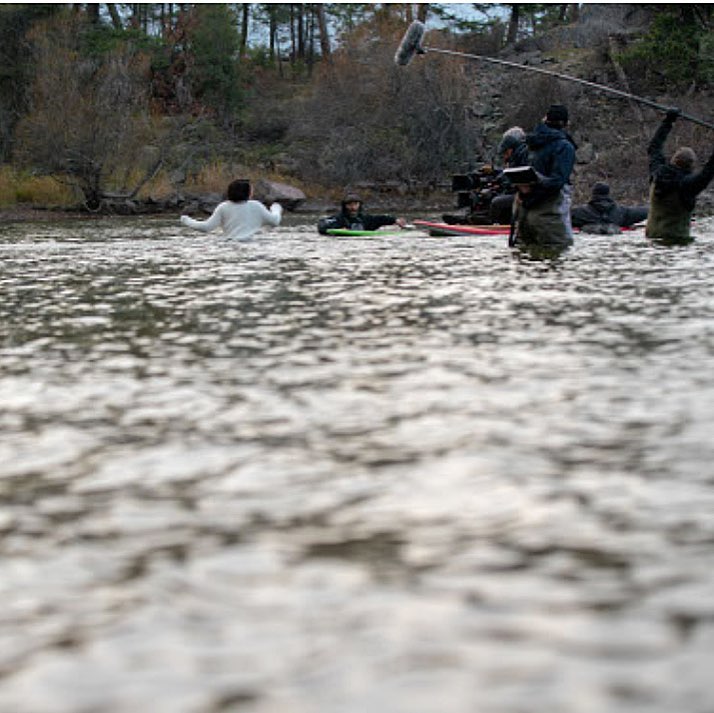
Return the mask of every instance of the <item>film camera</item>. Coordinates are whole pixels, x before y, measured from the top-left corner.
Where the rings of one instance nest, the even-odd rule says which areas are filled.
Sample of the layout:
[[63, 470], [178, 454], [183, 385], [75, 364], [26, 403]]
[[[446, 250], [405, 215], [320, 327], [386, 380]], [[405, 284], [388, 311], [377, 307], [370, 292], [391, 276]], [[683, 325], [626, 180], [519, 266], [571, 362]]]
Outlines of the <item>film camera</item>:
[[489, 165], [484, 165], [477, 171], [464, 174], [452, 175], [451, 190], [457, 197], [456, 209], [466, 209], [464, 214], [456, 215], [443, 215], [444, 222], [453, 224], [457, 223], [474, 224], [491, 224], [490, 208], [493, 198], [504, 193], [505, 188], [501, 171]]

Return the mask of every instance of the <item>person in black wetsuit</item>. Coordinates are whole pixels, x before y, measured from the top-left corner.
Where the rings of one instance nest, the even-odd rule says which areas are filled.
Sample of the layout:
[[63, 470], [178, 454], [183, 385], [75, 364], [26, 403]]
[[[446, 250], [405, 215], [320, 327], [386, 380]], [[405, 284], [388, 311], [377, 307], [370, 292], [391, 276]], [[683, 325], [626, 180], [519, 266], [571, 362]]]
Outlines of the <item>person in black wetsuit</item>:
[[515, 219], [515, 239], [512, 244], [533, 248], [560, 249], [570, 246], [573, 242], [570, 214], [571, 197], [570, 178], [575, 162], [576, 144], [567, 132], [568, 112], [564, 105], [556, 104], [549, 107], [544, 119], [526, 139], [531, 158], [530, 163], [538, 177], [535, 183], [517, 186], [518, 192], [514, 205]]
[[714, 151], [701, 171], [695, 173], [696, 155], [690, 147], [679, 148], [673, 155], [670, 161], [665, 158], [663, 150], [666, 140], [681, 111], [672, 107], [667, 113], [648, 146], [650, 181], [650, 208], [646, 229], [646, 236], [653, 239], [671, 241], [688, 241], [692, 239], [690, 233], [691, 219], [695, 208], [697, 196], [705, 189], [714, 177]]
[[593, 186], [591, 198], [588, 203], [573, 207], [571, 213], [572, 225], [586, 232], [598, 234], [618, 234], [622, 227], [629, 227], [646, 219], [648, 214], [648, 208], [644, 206], [629, 207], [621, 205], [615, 202], [610, 195], [610, 188], [608, 184], [599, 181]]
[[398, 218], [390, 215], [375, 215], [364, 213], [362, 199], [354, 193], [348, 193], [342, 200], [340, 213], [329, 217], [321, 218], [318, 222], [318, 232], [325, 235], [329, 229], [367, 230], [376, 230], [384, 226], [397, 224], [402, 229], [407, 222], [402, 218]]

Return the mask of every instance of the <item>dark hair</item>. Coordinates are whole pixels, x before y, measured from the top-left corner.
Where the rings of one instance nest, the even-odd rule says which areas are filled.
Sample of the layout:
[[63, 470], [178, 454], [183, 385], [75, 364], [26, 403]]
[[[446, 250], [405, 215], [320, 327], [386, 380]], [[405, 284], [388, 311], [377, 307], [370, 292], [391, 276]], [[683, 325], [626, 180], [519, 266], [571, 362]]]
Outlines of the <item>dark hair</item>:
[[246, 179], [237, 179], [230, 183], [227, 189], [227, 199], [233, 202], [239, 202], [246, 201], [250, 198], [251, 186], [250, 181]]

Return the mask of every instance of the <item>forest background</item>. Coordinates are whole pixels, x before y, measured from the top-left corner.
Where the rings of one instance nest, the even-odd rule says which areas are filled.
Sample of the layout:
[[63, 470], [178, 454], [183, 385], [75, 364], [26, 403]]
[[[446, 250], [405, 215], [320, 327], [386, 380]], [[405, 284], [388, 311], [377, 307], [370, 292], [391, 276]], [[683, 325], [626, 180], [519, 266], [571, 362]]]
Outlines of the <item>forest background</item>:
[[[362, 191], [373, 204], [421, 207], [443, 205], [450, 176], [492, 162], [502, 132], [514, 125], [533, 128], [550, 102], [565, 102], [571, 110], [571, 132], [579, 146], [575, 180], [576, 199], [586, 199], [594, 180], [610, 181], [619, 199], [642, 202], [647, 194], [646, 144], [659, 121], [657, 111], [568, 82], [495, 65], [432, 54], [415, 57], [408, 67], [396, 67], [392, 58], [411, 20], [426, 21], [428, 45], [499, 58], [579, 77], [710, 118], [714, 77], [714, 9], [710, 4], [470, 4], [348, 3], [138, 4], [0, 4], [0, 209], [6, 214], [21, 206], [121, 213], [180, 210], [203, 194], [220, 195], [233, 177], [271, 180], [299, 188], [315, 210], [335, 203], [347, 187]], [[680, 120], [672, 146], [686, 143], [706, 159], [712, 148], [712, 131]], [[699, 206], [712, 209], [714, 202], [706, 196]]]

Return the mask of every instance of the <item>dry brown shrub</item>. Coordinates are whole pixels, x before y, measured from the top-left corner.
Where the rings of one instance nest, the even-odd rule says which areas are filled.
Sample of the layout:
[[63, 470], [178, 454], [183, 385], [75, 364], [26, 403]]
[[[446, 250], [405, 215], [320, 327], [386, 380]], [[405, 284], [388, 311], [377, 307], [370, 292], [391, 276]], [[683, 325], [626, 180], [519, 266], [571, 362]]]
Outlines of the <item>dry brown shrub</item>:
[[376, 35], [356, 33], [348, 45], [334, 55], [331, 65], [325, 67], [311, 94], [296, 103], [291, 139], [296, 145], [302, 168], [301, 172], [307, 180], [345, 185], [363, 181], [381, 182], [398, 181], [407, 184], [437, 181], [476, 150], [477, 120], [472, 110], [475, 97], [474, 86], [465, 75], [462, 62], [442, 61], [437, 57], [415, 57], [408, 67], [396, 67], [393, 58], [405, 27], [401, 24], [397, 27], [381, 27]]

